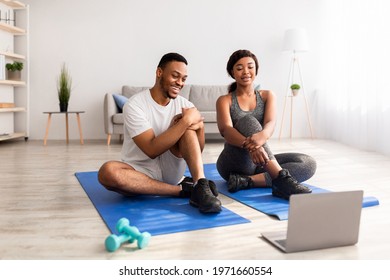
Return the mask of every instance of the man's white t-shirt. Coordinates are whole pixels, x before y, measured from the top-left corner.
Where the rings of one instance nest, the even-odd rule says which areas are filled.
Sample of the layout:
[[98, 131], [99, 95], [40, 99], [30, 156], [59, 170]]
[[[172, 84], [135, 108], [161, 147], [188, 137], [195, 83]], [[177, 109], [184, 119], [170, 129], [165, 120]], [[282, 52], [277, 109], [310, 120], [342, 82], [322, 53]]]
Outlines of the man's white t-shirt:
[[187, 108], [194, 107], [193, 103], [192, 103], [182, 96], [170, 100], [169, 104], [165, 106], [160, 105], [153, 100], [149, 89], [133, 95], [126, 103], [123, 108], [124, 126], [124, 141], [121, 154], [123, 161], [129, 164], [137, 170], [137, 166], [150, 171], [157, 170], [159, 162], [157, 159], [151, 159], [136, 145], [132, 138], [152, 128], [156, 137], [168, 129], [174, 116], [182, 113], [182, 108]]

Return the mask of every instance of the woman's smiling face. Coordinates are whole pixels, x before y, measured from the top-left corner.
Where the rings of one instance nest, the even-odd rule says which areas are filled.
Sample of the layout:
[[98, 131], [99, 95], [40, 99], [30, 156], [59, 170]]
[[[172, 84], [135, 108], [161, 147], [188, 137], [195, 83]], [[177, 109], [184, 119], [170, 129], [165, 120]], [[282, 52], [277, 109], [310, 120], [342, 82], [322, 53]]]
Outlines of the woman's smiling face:
[[233, 76], [237, 83], [243, 86], [253, 83], [256, 77], [256, 65], [254, 59], [250, 57], [244, 57], [240, 59], [239, 59], [233, 67]]

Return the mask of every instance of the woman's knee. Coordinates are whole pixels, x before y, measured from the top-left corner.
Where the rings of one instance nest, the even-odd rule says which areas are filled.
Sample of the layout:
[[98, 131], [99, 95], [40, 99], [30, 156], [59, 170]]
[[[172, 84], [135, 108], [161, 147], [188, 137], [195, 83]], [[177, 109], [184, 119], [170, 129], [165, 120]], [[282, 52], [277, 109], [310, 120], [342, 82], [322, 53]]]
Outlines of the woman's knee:
[[279, 154], [275, 154], [275, 158], [282, 168], [288, 169], [293, 176], [299, 181], [302, 182], [307, 180], [311, 178], [315, 173], [317, 168], [317, 164], [315, 159], [307, 154], [297, 153], [283, 153]]
[[228, 181], [230, 174], [230, 169], [229, 171], [226, 167], [226, 165], [221, 158], [221, 156], [217, 159], [216, 166], [217, 170], [220, 176], [226, 181]]
[[296, 161], [300, 163], [303, 166], [305, 166], [305, 168], [308, 172], [308, 174], [314, 175], [314, 174], [316, 170], [317, 166], [316, 160], [311, 156], [306, 154], [298, 153], [293, 154], [295, 155]]
[[259, 121], [254, 117], [250, 115], [246, 115], [238, 120], [234, 127], [242, 134], [246, 137], [248, 137], [263, 130], [263, 128]]
[[307, 155], [301, 155], [304, 157], [303, 160], [305, 164], [306, 168], [308, 171], [308, 176], [312, 177], [315, 173], [317, 168], [317, 164], [315, 159], [311, 156]]

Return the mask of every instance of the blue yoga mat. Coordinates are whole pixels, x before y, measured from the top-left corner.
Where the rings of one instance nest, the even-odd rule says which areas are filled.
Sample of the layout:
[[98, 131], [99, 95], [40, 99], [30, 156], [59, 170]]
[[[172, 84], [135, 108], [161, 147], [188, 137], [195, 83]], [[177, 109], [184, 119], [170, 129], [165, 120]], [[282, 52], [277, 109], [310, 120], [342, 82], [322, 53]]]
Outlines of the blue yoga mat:
[[[271, 188], [254, 188], [240, 191], [235, 193], [231, 193], [227, 191], [227, 182], [221, 178], [216, 168], [215, 164], [205, 164], [204, 167], [205, 174], [207, 178], [214, 181], [218, 188], [219, 192], [231, 198], [257, 210], [271, 216], [274, 216], [280, 220], [284, 220], [288, 219], [289, 201], [272, 196], [272, 192]], [[367, 207], [379, 205], [379, 201], [374, 197], [364, 197], [362, 207]], [[313, 189], [313, 193], [330, 192], [327, 190], [306, 184], [308, 186]], [[188, 170], [186, 172], [186, 176], [190, 176]]]
[[225, 208], [218, 214], [201, 214], [198, 209], [189, 205], [188, 198], [183, 198], [152, 196], [144, 196], [128, 197], [106, 190], [98, 181], [97, 176], [97, 172], [93, 172], [78, 172], [75, 174], [81, 185], [111, 232], [118, 234], [115, 228], [118, 220], [123, 217], [128, 218], [131, 225], [135, 226], [142, 232], [146, 231], [153, 235], [158, 235], [217, 227], [246, 223], [251, 222]]

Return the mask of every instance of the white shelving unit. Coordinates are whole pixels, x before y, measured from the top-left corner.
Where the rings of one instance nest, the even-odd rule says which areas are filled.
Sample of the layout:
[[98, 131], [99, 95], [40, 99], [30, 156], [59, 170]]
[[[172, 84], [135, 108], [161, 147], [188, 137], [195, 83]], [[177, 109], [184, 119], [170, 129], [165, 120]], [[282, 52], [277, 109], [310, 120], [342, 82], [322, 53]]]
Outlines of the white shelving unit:
[[[9, 107], [0, 107], [0, 141], [24, 137], [27, 141], [29, 134], [29, 93], [30, 95], [29, 78], [29, 6], [19, 1], [7, 0], [0, 0], [0, 9], [1, 13], [0, 28], [0, 55], [4, 56], [6, 63], [16, 61], [23, 62], [22, 78], [20, 81], [12, 80], [0, 80], [0, 103], [13, 104]], [[7, 21], [6, 15], [13, 21]]]

